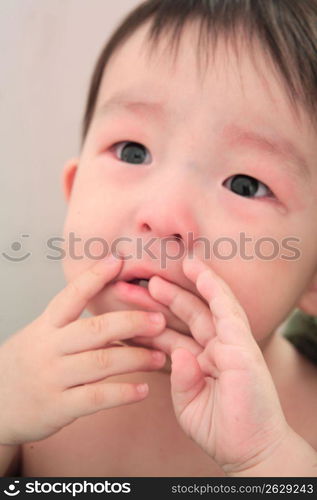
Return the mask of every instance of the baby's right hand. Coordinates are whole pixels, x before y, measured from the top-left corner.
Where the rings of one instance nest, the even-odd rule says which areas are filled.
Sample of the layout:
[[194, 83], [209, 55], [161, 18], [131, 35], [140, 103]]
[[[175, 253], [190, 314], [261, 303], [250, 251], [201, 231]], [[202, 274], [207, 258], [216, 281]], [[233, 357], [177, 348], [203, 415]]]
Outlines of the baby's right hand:
[[88, 318], [78, 319], [88, 302], [110, 281], [119, 273], [123, 260], [107, 259], [96, 263], [67, 285], [49, 304], [43, 313], [34, 321], [8, 339], [0, 348], [0, 444], [12, 445], [46, 438], [80, 417], [105, 409], [139, 401], [147, 396], [147, 386], [143, 391], [139, 384], [99, 382], [110, 376], [138, 371], [157, 370], [164, 365], [165, 357], [164, 353], [159, 353], [159, 358], [153, 356], [157, 351], [139, 347], [122, 346], [114, 343], [141, 335], [156, 336], [164, 330], [165, 320], [162, 314], [160, 323], [151, 322], [149, 312], [132, 310], [111, 312]]

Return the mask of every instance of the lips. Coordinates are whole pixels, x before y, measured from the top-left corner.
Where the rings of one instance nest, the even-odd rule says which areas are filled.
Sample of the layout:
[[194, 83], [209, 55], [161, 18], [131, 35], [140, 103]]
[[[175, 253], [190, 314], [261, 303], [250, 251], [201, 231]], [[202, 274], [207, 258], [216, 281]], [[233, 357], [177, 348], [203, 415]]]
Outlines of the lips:
[[172, 283], [174, 283], [184, 289], [196, 294], [194, 286], [183, 274], [181, 268], [176, 275], [176, 270], [155, 269], [153, 266], [146, 266], [146, 264], [139, 265], [129, 262], [124, 267], [119, 275], [110, 283], [105, 287], [107, 291], [109, 285], [113, 292], [115, 299], [121, 303], [127, 304], [142, 310], [155, 311], [159, 311], [163, 313], [167, 319], [167, 325], [186, 335], [190, 335], [190, 331], [187, 325], [173, 314], [168, 307], [156, 301], [151, 295], [148, 289], [148, 282], [154, 276], [158, 276]]
[[155, 275], [160, 276], [169, 280], [171, 280], [171, 277], [164, 276], [163, 274], [152, 268], [152, 269], [148, 268], [144, 266], [135, 266], [128, 269], [124, 270], [121, 275], [120, 275], [114, 280], [114, 284], [115, 282], [122, 281], [130, 284], [137, 285], [143, 288], [148, 288], [148, 283], [151, 277]]
[[123, 281], [130, 282], [136, 280], [146, 280], [148, 281], [151, 277], [155, 275], [162, 276], [162, 274], [153, 269], [151, 269], [143, 267], [134, 267], [132, 268], [127, 270], [117, 277], [116, 281]]
[[130, 266], [126, 265], [121, 274], [114, 279], [112, 283], [115, 284], [120, 281], [136, 285], [143, 288], [147, 289], [150, 278], [154, 276], [158, 276], [185, 289], [194, 293], [196, 293], [195, 288], [191, 282], [186, 278], [185, 279], [180, 268], [177, 273], [172, 271], [172, 269], [169, 270], [165, 269], [156, 269], [152, 266], [146, 266], [145, 263], [132, 265], [131, 262]]

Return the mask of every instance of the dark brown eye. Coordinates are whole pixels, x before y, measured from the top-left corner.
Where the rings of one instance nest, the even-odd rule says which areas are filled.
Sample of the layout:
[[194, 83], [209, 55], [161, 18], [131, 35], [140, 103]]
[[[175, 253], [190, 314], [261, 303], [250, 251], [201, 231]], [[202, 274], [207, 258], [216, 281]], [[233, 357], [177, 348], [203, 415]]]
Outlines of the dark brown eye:
[[272, 191], [266, 185], [254, 178], [250, 176], [240, 174], [231, 177], [225, 181], [224, 185], [237, 195], [245, 197], [260, 197], [273, 196]]

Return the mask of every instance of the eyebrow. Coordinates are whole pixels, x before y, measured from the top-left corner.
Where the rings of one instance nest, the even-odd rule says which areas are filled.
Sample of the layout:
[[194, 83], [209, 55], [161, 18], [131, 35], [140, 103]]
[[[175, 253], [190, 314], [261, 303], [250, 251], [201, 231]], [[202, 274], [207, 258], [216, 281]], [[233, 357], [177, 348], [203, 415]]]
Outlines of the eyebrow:
[[161, 119], [162, 121], [167, 118], [168, 111], [165, 104], [163, 102], [153, 101], [143, 101], [138, 99], [134, 99], [129, 96], [125, 93], [117, 93], [111, 98], [104, 102], [96, 112], [96, 117], [101, 118], [109, 113], [122, 110], [126, 110], [133, 113], [141, 115], [148, 118], [152, 115]]
[[[307, 182], [311, 179], [311, 173], [307, 161], [302, 153], [291, 140], [275, 132], [268, 135], [258, 132], [253, 129], [244, 127], [235, 123], [229, 123], [222, 128], [221, 136], [228, 145], [232, 147], [238, 147], [246, 149], [252, 148], [271, 155], [287, 163], [281, 163], [281, 167], [287, 171], [291, 170], [300, 180], [304, 177]], [[168, 117], [172, 115], [177, 118], [176, 110], [169, 110], [164, 102], [154, 101], [146, 101], [136, 98], [134, 101], [132, 93], [119, 92], [102, 104], [97, 110], [95, 116], [101, 118], [111, 113], [124, 110], [134, 114], [142, 118], [153, 118], [162, 122], [167, 121]], [[179, 121], [183, 121], [184, 117], [178, 116]]]
[[302, 179], [303, 177], [308, 181], [311, 177], [311, 172], [307, 162], [303, 154], [295, 145], [291, 140], [275, 132], [268, 135], [231, 123], [223, 128], [222, 134], [225, 140], [228, 142], [229, 146], [234, 146], [257, 149], [265, 153], [270, 154], [281, 160], [287, 161], [287, 164], [281, 163], [281, 168], [288, 170], [291, 168], [293, 173], [298, 177]]

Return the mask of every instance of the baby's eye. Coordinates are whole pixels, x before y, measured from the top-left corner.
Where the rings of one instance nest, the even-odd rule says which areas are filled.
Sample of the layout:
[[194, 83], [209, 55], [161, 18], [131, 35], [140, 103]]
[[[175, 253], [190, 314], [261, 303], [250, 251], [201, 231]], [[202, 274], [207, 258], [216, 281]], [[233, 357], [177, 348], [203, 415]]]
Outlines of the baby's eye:
[[265, 184], [250, 176], [241, 174], [239, 174], [231, 177], [224, 182], [225, 187], [229, 187], [235, 194], [245, 197], [257, 197], [255, 198], [264, 197], [274, 197], [273, 192]]
[[[122, 141], [113, 145], [112, 148], [118, 156], [120, 160], [128, 163], [139, 164], [143, 163], [145, 161], [147, 154], [146, 155], [147, 149], [143, 145], [135, 142], [126, 141]], [[149, 161], [145, 162], [149, 164]]]

